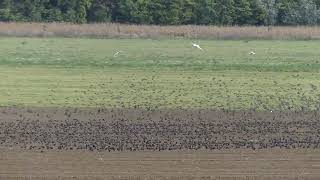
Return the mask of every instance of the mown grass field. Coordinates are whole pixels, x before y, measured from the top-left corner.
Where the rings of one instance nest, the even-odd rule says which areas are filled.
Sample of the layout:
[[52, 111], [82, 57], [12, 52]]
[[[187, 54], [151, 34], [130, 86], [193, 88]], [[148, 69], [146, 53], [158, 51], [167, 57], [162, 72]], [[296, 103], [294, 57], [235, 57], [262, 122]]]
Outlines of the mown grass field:
[[[0, 105], [4, 106], [77, 107], [119, 107], [134, 108], [138, 107], [147, 108], [199, 108], [222, 109], [257, 109], [261, 110], [316, 109], [320, 108], [320, 83], [318, 79], [320, 66], [320, 51], [316, 48], [320, 45], [320, 41], [240, 41], [196, 41], [181, 39], [172, 40], [86, 39], [50, 38], [46, 39], [36, 38], [0, 38]], [[199, 43], [206, 51], [192, 49], [191, 42]], [[248, 54], [253, 49], [257, 54], [253, 56]], [[124, 51], [117, 56], [113, 56], [118, 51]]]

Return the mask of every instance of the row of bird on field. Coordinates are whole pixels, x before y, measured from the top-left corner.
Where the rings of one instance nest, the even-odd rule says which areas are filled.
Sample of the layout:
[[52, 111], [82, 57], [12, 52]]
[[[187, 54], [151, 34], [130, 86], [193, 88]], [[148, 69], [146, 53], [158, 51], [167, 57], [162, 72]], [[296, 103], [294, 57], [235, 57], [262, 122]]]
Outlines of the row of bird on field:
[[[195, 48], [200, 49], [198, 50], [204, 51], [204, 49], [200, 47], [202, 46], [198, 45], [200, 44], [192, 43], [192, 47]], [[114, 57], [118, 57], [122, 52], [123, 54], [123, 51], [117, 51], [114, 55]], [[255, 55], [257, 54], [253, 51], [251, 51], [250, 50], [249, 55]]]

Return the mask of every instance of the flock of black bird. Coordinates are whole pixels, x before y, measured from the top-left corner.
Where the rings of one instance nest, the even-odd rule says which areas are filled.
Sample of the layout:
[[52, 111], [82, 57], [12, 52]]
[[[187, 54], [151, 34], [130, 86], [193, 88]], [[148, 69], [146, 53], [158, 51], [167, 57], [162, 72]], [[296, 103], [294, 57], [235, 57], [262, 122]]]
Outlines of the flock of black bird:
[[182, 110], [162, 109], [152, 110], [136, 109], [68, 108], [24, 108], [14, 107], [8, 108], [2, 107], [0, 111], [0, 147], [39, 150], [79, 150], [102, 151], [162, 151], [185, 150], [218, 150], [244, 148], [249, 149], [284, 148], [320, 148], [320, 112], [304, 112], [300, 111], [274, 112], [240, 111], [204, 110]]

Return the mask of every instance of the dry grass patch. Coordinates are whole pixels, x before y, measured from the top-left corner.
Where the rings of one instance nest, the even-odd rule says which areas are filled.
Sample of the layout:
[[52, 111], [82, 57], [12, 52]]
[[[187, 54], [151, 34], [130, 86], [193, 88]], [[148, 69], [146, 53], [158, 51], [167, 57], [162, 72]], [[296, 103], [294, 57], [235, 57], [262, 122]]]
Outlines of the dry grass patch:
[[303, 26], [299, 27], [256, 27], [252, 26], [244, 27], [228, 27], [206, 26], [187, 25], [181, 26], [167, 26], [145, 25], [131, 25], [110, 23], [100, 24], [79, 24], [57, 23], [16, 23], [13, 22], [9, 23], [0, 23], [0, 36], [45, 37], [84, 37], [107, 38], [173, 38], [182, 37], [186, 38], [211, 39], [305, 39], [320, 39], [320, 27], [307, 27]]

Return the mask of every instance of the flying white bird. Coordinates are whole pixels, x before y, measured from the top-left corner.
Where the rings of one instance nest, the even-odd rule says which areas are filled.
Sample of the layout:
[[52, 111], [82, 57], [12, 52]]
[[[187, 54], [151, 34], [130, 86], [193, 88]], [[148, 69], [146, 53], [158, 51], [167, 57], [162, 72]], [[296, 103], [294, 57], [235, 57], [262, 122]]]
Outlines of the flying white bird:
[[255, 55], [257, 54], [253, 51], [250, 51], [249, 55]]
[[199, 49], [203, 51], [203, 50], [200, 46], [200, 45], [193, 43], [192, 42], [192, 46]]
[[119, 54], [123, 52], [124, 51], [117, 51], [114, 55], [114, 57], [118, 57]]

